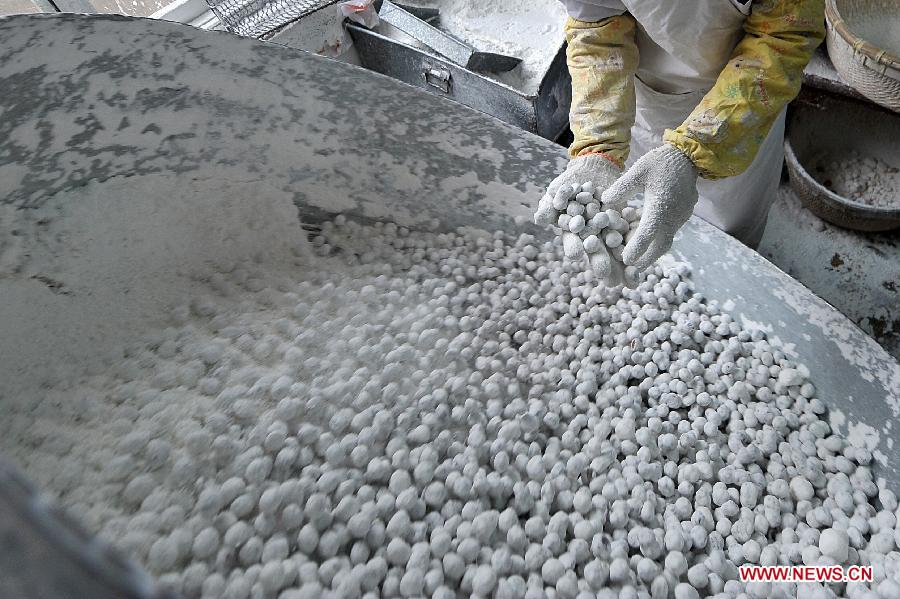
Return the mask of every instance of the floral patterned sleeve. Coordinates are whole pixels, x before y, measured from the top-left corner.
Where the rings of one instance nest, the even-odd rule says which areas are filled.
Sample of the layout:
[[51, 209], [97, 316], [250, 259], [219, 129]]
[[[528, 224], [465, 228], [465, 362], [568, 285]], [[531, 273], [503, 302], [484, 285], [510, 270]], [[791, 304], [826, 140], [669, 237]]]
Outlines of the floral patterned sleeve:
[[824, 0], [758, 0], [753, 2], [751, 12], [744, 25], [745, 34], [712, 88], [680, 127], [665, 131], [664, 140], [678, 148], [691, 158], [703, 177], [712, 180], [738, 175], [749, 167], [777, 117], [783, 109], [800, 91], [802, 73], [814, 51], [824, 37]]
[[635, 39], [636, 23], [630, 15], [624, 14], [607, 18], [597, 22], [586, 22], [568, 18], [565, 28], [567, 47], [567, 64], [572, 80], [572, 102], [570, 110], [570, 126], [575, 139], [568, 150], [572, 158], [590, 153], [601, 154], [621, 167], [627, 159], [635, 116], [634, 74], [638, 63], [638, 51]]

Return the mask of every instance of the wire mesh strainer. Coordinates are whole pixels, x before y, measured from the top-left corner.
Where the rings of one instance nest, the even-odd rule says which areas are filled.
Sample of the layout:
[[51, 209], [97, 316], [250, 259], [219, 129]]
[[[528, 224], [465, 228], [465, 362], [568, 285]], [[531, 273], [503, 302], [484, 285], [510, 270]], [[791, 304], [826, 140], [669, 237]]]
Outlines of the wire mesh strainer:
[[282, 27], [314, 11], [336, 3], [340, 0], [205, 0], [210, 8], [229, 31], [239, 35], [261, 39]]

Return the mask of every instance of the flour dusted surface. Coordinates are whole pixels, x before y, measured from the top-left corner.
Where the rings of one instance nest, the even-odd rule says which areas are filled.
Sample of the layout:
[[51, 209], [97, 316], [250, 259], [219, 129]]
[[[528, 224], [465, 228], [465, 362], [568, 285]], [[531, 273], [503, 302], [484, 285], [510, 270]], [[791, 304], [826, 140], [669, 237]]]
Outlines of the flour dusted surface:
[[900, 209], [900, 170], [878, 157], [865, 155], [851, 150], [846, 156], [821, 158], [813, 170], [814, 177], [824, 186], [839, 195], [873, 207]]
[[[54, 364], [74, 361], [91, 369], [100, 368], [106, 351], [118, 350], [142, 331], [163, 326], [167, 310], [191, 297], [214, 272], [213, 267], [250, 259], [281, 263], [287, 261], [305, 243], [287, 194], [239, 183], [223, 184], [198, 182], [201, 194], [183, 193], [176, 177], [158, 176], [135, 179], [122, 178], [55, 196], [39, 209], [18, 210], [6, 205], [0, 213], [0, 230], [13, 232], [0, 244], [0, 284], [4, 299], [0, 304], [0, 326], [4, 339], [26, 339], [28, 343], [0, 343], [0, 377], [7, 386], [37, 382], [36, 377], [50, 376]], [[246, 198], [263, 195], [251, 202]]]

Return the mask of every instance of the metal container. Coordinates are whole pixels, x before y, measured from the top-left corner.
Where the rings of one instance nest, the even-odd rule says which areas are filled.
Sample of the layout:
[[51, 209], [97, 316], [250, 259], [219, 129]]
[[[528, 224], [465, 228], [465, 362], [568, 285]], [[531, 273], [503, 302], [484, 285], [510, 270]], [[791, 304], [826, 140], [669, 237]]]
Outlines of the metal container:
[[569, 108], [571, 103], [571, 80], [568, 72], [564, 46], [560, 47], [542, 78], [536, 93], [526, 93], [479, 73], [458, 65], [438, 55], [378, 32], [350, 23], [347, 27], [364, 67], [389, 76], [432, 93], [455, 101], [495, 117], [505, 122], [548, 139], [555, 140], [567, 129]]
[[900, 168], [900, 117], [877, 106], [835, 96], [804, 96], [792, 106], [784, 147], [786, 162], [792, 187], [807, 209], [821, 218], [838, 226], [861, 231], [886, 231], [900, 227], [900, 197], [894, 198], [894, 206], [873, 206], [839, 195], [816, 180], [811, 173], [817, 163], [828, 158], [846, 156], [849, 152], [856, 151], [863, 155], [875, 156], [896, 168]]

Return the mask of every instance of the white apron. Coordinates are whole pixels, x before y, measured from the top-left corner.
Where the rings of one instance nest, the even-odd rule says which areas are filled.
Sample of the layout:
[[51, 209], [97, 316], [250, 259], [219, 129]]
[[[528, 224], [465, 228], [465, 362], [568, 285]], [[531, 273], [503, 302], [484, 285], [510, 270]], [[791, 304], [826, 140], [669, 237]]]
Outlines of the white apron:
[[[664, 129], [679, 127], [713, 85], [738, 41], [743, 37], [743, 24], [750, 9], [750, 3], [743, 5], [735, 0], [566, 0], [570, 14], [602, 18], [628, 10], [638, 23], [637, 40], [640, 57], [636, 80], [636, 119], [633, 127], [629, 166], [640, 156], [661, 144]], [[758, 244], [763, 232], [768, 212], [779, 184], [783, 157], [784, 111], [781, 112], [749, 168], [740, 175], [717, 181], [698, 180], [699, 201], [694, 210], [695, 214], [752, 247]]]

